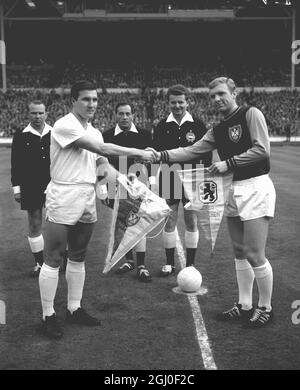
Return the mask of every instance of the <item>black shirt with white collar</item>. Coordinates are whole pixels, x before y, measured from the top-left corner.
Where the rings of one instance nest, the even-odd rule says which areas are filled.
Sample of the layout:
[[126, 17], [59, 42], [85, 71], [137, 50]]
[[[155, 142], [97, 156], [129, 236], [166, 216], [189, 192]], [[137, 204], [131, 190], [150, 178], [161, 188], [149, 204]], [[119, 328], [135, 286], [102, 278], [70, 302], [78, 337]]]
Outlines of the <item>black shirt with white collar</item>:
[[[191, 116], [191, 114], [187, 112], [179, 125], [172, 114], [171, 114], [166, 118], [160, 121], [154, 130], [153, 139], [153, 147], [158, 151], [173, 149], [180, 147], [184, 147], [192, 145], [203, 137], [207, 131], [205, 124], [200, 120]], [[193, 160], [185, 162], [185, 164], [204, 164], [206, 167], [211, 165], [212, 153], [208, 152]]]
[[21, 193], [23, 187], [29, 188], [33, 191], [40, 191], [44, 192], [50, 180], [50, 141], [51, 127], [45, 123], [45, 127], [41, 135], [29, 125], [22, 131], [18, 131], [14, 134], [13, 138], [11, 156], [11, 181], [13, 187], [20, 187]]
[[[148, 131], [136, 127], [133, 123], [129, 131], [123, 131], [117, 126], [109, 129], [102, 134], [105, 143], [112, 143], [124, 147], [141, 149], [143, 150], [147, 147], [152, 147], [152, 140], [151, 135]], [[119, 158], [109, 157], [110, 163], [119, 171]], [[135, 160], [128, 158], [127, 161], [127, 166], [128, 168], [135, 163]]]

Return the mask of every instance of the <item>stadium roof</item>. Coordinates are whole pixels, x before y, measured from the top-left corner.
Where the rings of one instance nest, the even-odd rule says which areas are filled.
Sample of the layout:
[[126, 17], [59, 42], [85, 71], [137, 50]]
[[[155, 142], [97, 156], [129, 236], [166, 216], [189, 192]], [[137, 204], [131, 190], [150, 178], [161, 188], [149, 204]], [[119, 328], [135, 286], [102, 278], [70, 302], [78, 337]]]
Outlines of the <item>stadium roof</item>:
[[43, 19], [54, 20], [67, 20], [71, 19], [78, 20], [106, 20], [147, 19], [172, 19], [177, 20], [212, 19], [267, 18], [290, 18], [292, 13], [292, 9], [296, 4], [295, 0], [165, 0], [161, 1], [149, 0], [39, 0], [0, 0], [4, 10], [4, 20], [39, 20]]

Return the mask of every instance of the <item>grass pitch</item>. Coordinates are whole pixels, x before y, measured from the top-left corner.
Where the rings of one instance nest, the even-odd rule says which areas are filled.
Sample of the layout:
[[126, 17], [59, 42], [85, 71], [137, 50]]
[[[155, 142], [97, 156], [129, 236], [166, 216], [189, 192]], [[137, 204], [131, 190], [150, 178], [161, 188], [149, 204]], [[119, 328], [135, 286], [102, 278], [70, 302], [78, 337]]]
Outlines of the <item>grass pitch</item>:
[[[60, 279], [55, 305], [58, 316], [62, 322], [65, 335], [61, 341], [50, 341], [35, 333], [41, 317], [40, 299], [37, 280], [26, 276], [34, 263], [28, 247], [26, 213], [19, 210], [19, 205], [14, 202], [10, 182], [10, 148], [0, 148], [0, 299], [6, 303], [6, 325], [0, 325], [0, 370], [17, 369], [27, 370], [36, 369], [83, 370], [87, 369], [110, 370], [200, 370], [204, 368], [201, 352], [196, 341], [195, 327], [187, 296], [175, 294], [171, 289], [176, 286], [176, 276], [165, 279], [158, 277], [158, 272], [165, 259], [161, 236], [147, 241], [146, 263], [153, 277], [152, 283], [146, 284], [139, 282], [134, 271], [121, 276], [111, 272], [107, 275], [102, 274], [108, 239], [111, 211], [98, 203], [98, 221], [88, 252], [86, 264], [86, 280], [83, 303], [90, 312], [102, 318], [103, 326], [97, 329], [89, 329], [63, 324], [66, 305], [66, 285], [64, 274], [60, 273]], [[275, 322], [265, 329], [255, 330], [245, 330], [239, 325], [218, 323], [214, 319], [215, 313], [231, 306], [237, 295], [233, 256], [225, 221], [222, 222], [213, 257], [210, 257], [209, 246], [201, 233], [196, 265], [203, 277], [203, 284], [208, 290], [208, 294], [197, 297], [205, 324], [213, 355], [217, 368], [222, 370], [237, 369], [300, 369], [300, 326], [292, 323], [292, 302], [300, 299], [299, 225], [300, 215], [300, 176], [299, 172], [300, 148], [291, 146], [273, 146], [272, 150], [271, 173], [277, 192], [276, 218], [271, 222], [267, 251], [267, 256], [272, 264], [274, 273], [274, 286], [273, 303], [275, 314]], [[183, 239], [183, 225], [181, 217], [179, 232]], [[255, 302], [257, 302], [257, 290], [255, 289]]]

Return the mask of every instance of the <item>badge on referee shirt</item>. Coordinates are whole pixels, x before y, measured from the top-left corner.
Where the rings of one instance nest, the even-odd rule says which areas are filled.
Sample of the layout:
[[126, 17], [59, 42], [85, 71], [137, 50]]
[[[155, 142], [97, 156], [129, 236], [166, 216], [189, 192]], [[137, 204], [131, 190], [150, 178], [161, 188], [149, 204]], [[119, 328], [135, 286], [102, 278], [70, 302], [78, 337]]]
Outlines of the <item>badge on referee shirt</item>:
[[189, 130], [186, 134], [186, 140], [189, 142], [193, 143], [195, 141], [196, 137], [193, 131], [191, 130]]
[[229, 128], [229, 136], [230, 140], [236, 143], [240, 140], [242, 133], [242, 128], [240, 124], [234, 126]]

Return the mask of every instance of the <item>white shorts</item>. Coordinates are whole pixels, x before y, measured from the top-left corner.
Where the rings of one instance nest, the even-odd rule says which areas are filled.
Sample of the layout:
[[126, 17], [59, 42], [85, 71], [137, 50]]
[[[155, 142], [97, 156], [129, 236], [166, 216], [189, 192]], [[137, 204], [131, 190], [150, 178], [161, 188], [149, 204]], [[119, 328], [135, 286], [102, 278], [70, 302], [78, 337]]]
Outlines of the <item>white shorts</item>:
[[268, 175], [259, 176], [239, 181], [234, 181], [231, 186], [228, 195], [225, 205], [224, 215], [228, 217], [240, 217], [241, 221], [245, 221], [265, 217], [274, 217], [276, 196], [275, 189], [272, 181]]
[[74, 225], [78, 222], [87, 223], [93, 223], [97, 221], [95, 187], [90, 184], [58, 184], [51, 181], [48, 186], [46, 191], [46, 219], [51, 222], [69, 225]]

